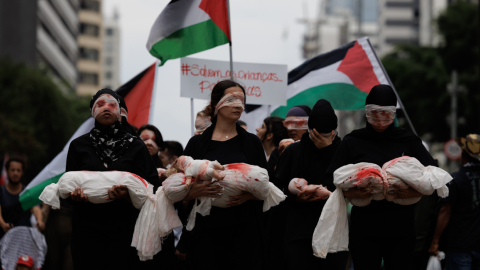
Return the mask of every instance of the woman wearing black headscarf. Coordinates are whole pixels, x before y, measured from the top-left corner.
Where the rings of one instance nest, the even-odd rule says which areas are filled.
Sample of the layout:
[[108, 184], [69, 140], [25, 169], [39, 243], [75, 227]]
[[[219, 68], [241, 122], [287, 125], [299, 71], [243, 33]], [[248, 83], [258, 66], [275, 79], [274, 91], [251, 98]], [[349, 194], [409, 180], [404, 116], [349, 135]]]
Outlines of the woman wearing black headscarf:
[[[231, 197], [226, 208], [212, 207], [210, 215], [204, 216], [197, 214], [195, 227], [190, 233], [182, 234], [181, 243], [188, 237], [189, 239], [186, 250], [188, 263], [194, 268], [203, 269], [262, 269], [264, 257], [262, 239], [262, 201], [255, 200], [249, 192], [238, 196]], [[184, 155], [190, 156], [195, 159], [218, 160], [222, 165], [234, 163], [245, 163], [259, 166], [263, 168], [267, 167], [264, 151], [260, 139], [253, 134], [249, 133], [236, 122], [240, 117], [243, 111], [245, 102], [245, 91], [241, 85], [231, 80], [225, 80], [216, 84], [212, 91], [210, 104], [206, 108], [205, 113], [212, 117], [212, 125], [205, 130], [202, 134], [192, 137], [185, 148]], [[191, 200], [202, 195], [197, 188], [201, 186], [206, 186], [195, 181], [192, 186], [185, 200]], [[210, 196], [215, 197], [214, 185]]]
[[[115, 185], [108, 192], [110, 202], [103, 204], [94, 204], [89, 202], [80, 187], [77, 187], [68, 200], [73, 204], [72, 231], [72, 239], [71, 246], [74, 269], [136, 269], [139, 261], [136, 250], [131, 244], [135, 224], [139, 211], [131, 204], [126, 187], [121, 185]], [[153, 184], [158, 184], [158, 175], [151, 157], [144, 143], [136, 137], [126, 133], [118, 120], [120, 116], [119, 99], [114, 91], [107, 89], [102, 89], [95, 94], [90, 102], [90, 106], [95, 122], [95, 127], [88, 133], [77, 138], [71, 142], [67, 156], [66, 171], [110, 171], [114, 170], [131, 172], [143, 178]]]
[[[414, 205], [401, 205], [385, 200], [377, 201], [373, 200], [368, 206], [362, 207], [353, 206], [350, 225], [349, 246], [355, 270], [380, 269], [382, 258], [386, 269], [411, 269], [412, 257], [415, 244], [415, 226]], [[333, 172], [344, 165], [365, 162], [373, 163], [381, 166], [388, 161], [403, 156], [415, 157], [425, 166], [431, 165], [436, 167], [436, 163], [424, 147], [421, 140], [411, 132], [401, 128], [395, 127], [393, 123], [397, 101], [397, 97], [389, 85], [378, 85], [373, 87], [366, 100], [366, 112], [367, 120], [366, 127], [355, 131], [345, 136], [336, 153], [327, 171], [328, 180], [333, 181]], [[367, 198], [371, 196], [371, 188], [367, 187], [363, 189], [351, 189], [343, 194], [348, 198]], [[393, 196], [401, 198], [419, 197], [423, 195], [410, 188], [405, 190], [395, 189]]]
[[145, 144], [148, 150], [154, 161], [157, 168], [164, 168], [162, 163], [158, 154], [159, 152], [164, 150], [164, 143], [163, 138], [159, 130], [155, 126], [147, 124], [139, 128], [138, 135]]
[[312, 236], [326, 201], [313, 197], [313, 194], [307, 194], [303, 191], [295, 195], [288, 191], [289, 182], [294, 178], [304, 178], [309, 184], [322, 185], [332, 192], [335, 188], [332, 179], [325, 179], [325, 173], [341, 140], [336, 134], [337, 118], [331, 105], [328, 101], [321, 99], [315, 105], [310, 114], [308, 121], [309, 132], [303, 134], [300, 141], [289, 145], [281, 155], [275, 174], [275, 181], [278, 182], [287, 196], [287, 207], [286, 228], [284, 242], [285, 253], [288, 269], [345, 269], [349, 253], [343, 252], [328, 255], [327, 259], [319, 259], [313, 255], [312, 244]]

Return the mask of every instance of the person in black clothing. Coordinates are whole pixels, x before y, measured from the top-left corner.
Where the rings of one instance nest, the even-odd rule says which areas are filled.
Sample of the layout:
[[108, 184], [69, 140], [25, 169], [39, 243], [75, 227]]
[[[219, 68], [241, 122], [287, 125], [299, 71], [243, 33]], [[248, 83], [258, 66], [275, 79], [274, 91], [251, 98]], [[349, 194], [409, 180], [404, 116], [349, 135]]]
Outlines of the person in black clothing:
[[449, 189], [449, 196], [441, 200], [443, 204], [439, 213], [435, 233], [429, 251], [430, 254], [437, 255], [440, 238], [444, 230], [448, 226], [448, 231], [446, 257], [447, 269], [455, 270], [472, 269], [480, 269], [480, 169], [480, 135], [475, 134], [471, 134], [464, 138], [456, 138], [457, 142], [462, 148], [462, 166], [459, 171], [452, 174], [453, 180], [447, 184]]
[[162, 163], [159, 156], [159, 151], [164, 151], [164, 143], [163, 138], [160, 132], [154, 125], [146, 124], [139, 128], [137, 133], [139, 137], [145, 144], [150, 154], [154, 161], [157, 168], [165, 168]]
[[12, 228], [18, 226], [31, 226], [30, 217], [33, 212], [37, 221], [37, 228], [42, 231], [45, 229], [42, 213], [40, 207], [37, 205], [27, 210], [23, 210], [19, 200], [20, 193], [25, 189], [21, 181], [25, 168], [25, 162], [23, 159], [12, 157], [5, 163], [5, 167], [7, 174], [8, 182], [0, 188], [0, 238]]
[[[415, 220], [414, 205], [401, 205], [385, 200], [377, 201], [373, 200], [370, 204], [364, 207], [353, 206], [350, 220], [349, 247], [355, 270], [371, 270], [380, 269], [383, 257], [385, 269], [411, 269], [413, 252], [415, 245]], [[391, 87], [387, 85], [378, 85], [373, 87], [366, 99], [367, 122], [366, 127], [352, 132], [344, 137], [327, 171], [327, 178], [332, 182], [334, 171], [345, 165], [367, 162], [376, 164], [380, 166], [393, 159], [403, 156], [415, 157], [425, 166], [436, 166], [436, 163], [424, 147], [421, 140], [410, 131], [394, 126], [393, 121], [395, 115], [370, 109], [383, 107], [394, 111], [397, 103], [397, 98]], [[363, 189], [353, 188], [343, 192], [346, 198], [370, 198], [373, 188], [367, 186]], [[423, 196], [412, 188], [406, 189], [395, 189], [392, 195], [398, 198], [409, 198]]]
[[301, 140], [288, 146], [280, 158], [275, 175], [275, 179], [287, 195], [287, 205], [286, 228], [284, 240], [284, 248], [288, 269], [345, 269], [348, 257], [348, 252], [341, 252], [328, 255], [326, 259], [321, 259], [314, 256], [312, 246], [312, 236], [326, 201], [319, 198], [315, 198], [313, 193], [308, 194], [304, 191], [294, 195], [288, 191], [289, 182], [294, 178], [305, 178], [309, 184], [322, 185], [332, 192], [335, 188], [332, 179], [325, 179], [325, 172], [341, 140], [336, 134], [337, 118], [333, 109], [328, 101], [321, 99], [315, 105], [310, 114], [308, 121], [309, 132], [303, 134]]
[[[186, 245], [186, 255], [188, 264], [193, 268], [200, 269], [261, 269], [263, 265], [262, 222], [262, 208], [263, 202], [255, 199], [250, 193], [245, 193], [231, 198], [226, 209], [213, 207], [209, 216], [202, 216], [197, 214], [195, 227], [191, 232], [183, 233], [177, 249], [181, 250], [180, 245]], [[212, 91], [210, 104], [206, 109], [206, 114], [212, 116], [212, 125], [203, 132], [203, 134], [192, 137], [188, 143], [183, 154], [198, 159], [216, 160], [223, 165], [234, 163], [245, 163], [259, 166], [263, 168], [267, 166], [263, 147], [258, 137], [246, 131], [236, 123], [244, 109], [245, 99], [245, 91], [241, 85], [231, 80], [225, 80], [216, 84]], [[218, 197], [219, 188], [214, 186], [209, 187], [209, 182], [194, 181], [185, 201], [191, 200], [190, 207], [196, 197], [203, 196]], [[228, 106], [223, 107], [222, 102], [231, 98], [231, 93], [242, 96], [242, 102], [237, 99]]]
[[[138, 269], [139, 259], [135, 248], [131, 247], [132, 235], [139, 210], [134, 207], [129, 199], [127, 187], [120, 185], [114, 185], [108, 192], [109, 203], [97, 204], [90, 203], [80, 187], [77, 187], [68, 200], [73, 204], [72, 231], [72, 237], [71, 246], [74, 269]], [[102, 89], [95, 94], [90, 102], [90, 106], [95, 122], [95, 127], [88, 133], [73, 140], [70, 144], [67, 156], [66, 172], [75, 171], [124, 171], [134, 173], [154, 185], [158, 185], [158, 175], [153, 161], [144, 143], [139, 139], [125, 132], [120, 122], [119, 98], [114, 91], [107, 89]]]
[[165, 141], [164, 143], [165, 147], [163, 151], [160, 151], [159, 156], [164, 168], [167, 168], [173, 164], [176, 159], [182, 155], [183, 155], [183, 147], [181, 143], [177, 141]]
[[273, 179], [273, 173], [276, 166], [280, 157], [278, 151], [278, 147], [281, 140], [289, 138], [287, 130], [283, 125], [283, 118], [277, 117], [268, 117], [264, 119], [262, 126], [256, 129], [257, 135], [260, 139], [264, 148], [267, 159], [269, 177]]

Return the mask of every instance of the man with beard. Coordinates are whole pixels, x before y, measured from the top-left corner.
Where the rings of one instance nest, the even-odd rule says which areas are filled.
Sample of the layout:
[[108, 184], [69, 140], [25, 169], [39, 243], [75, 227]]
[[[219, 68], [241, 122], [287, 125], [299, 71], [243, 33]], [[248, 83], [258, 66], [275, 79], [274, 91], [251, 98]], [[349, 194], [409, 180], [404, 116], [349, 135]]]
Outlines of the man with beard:
[[27, 210], [23, 210], [19, 201], [19, 196], [24, 188], [23, 184], [20, 182], [24, 172], [25, 163], [22, 159], [13, 157], [8, 160], [5, 165], [5, 168], [7, 172], [8, 182], [5, 186], [2, 186], [0, 190], [0, 226], [2, 229], [0, 232], [0, 237], [1, 237], [12, 228], [16, 226], [31, 226], [30, 218], [33, 212], [37, 221], [37, 226], [42, 232], [45, 228], [41, 210], [39, 206], [35, 206], [32, 208]]

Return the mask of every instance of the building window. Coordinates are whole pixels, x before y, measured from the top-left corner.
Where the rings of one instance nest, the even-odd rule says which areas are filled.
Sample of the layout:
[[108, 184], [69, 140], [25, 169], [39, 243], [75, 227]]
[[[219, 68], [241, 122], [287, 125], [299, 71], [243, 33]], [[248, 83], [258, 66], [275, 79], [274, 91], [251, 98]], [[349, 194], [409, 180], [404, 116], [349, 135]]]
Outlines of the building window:
[[97, 73], [93, 73], [81, 72], [79, 74], [79, 83], [84, 84], [94, 85], [98, 85], [98, 75]]
[[107, 79], [111, 79], [112, 77], [112, 73], [110, 72], [106, 72], [105, 75], [106, 80]]
[[113, 36], [114, 32], [114, 29], [112, 28], [107, 28], [106, 31], [106, 35], [109, 36]]
[[97, 49], [81, 48], [80, 49], [80, 58], [85, 60], [89, 60], [98, 61], [99, 57], [99, 52]]
[[91, 11], [100, 12], [100, 5], [99, 1], [95, 0], [81, 0], [80, 3], [80, 8], [83, 10], [87, 10]]
[[99, 27], [100, 26], [91, 24], [85, 23], [81, 23], [80, 26], [80, 34], [97, 37], [99, 36]]
[[113, 61], [114, 60], [110, 57], [106, 57], [105, 60], [105, 64], [109, 66], [110, 65], [112, 65]]

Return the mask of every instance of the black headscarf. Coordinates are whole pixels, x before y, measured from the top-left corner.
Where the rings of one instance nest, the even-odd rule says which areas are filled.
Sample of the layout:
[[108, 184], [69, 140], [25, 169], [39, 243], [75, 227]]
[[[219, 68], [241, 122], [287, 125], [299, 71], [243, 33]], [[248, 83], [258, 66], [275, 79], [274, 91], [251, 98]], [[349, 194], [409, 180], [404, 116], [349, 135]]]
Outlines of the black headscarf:
[[[128, 148], [135, 138], [126, 131], [118, 119], [110, 126], [104, 126], [95, 120], [95, 127], [90, 132], [90, 138], [98, 156], [104, 163], [103, 165], [107, 168], [112, 163], [122, 156], [123, 154]], [[102, 89], [93, 96], [90, 105], [90, 109], [92, 109], [95, 102], [102, 94], [109, 94], [120, 102], [119, 96], [113, 91], [109, 89]]]
[[315, 130], [320, 133], [326, 133], [336, 129], [338, 125], [338, 120], [336, 115], [329, 101], [320, 98], [314, 106], [310, 114], [308, 121], [308, 126], [310, 130], [316, 129]]
[[[389, 140], [397, 142], [420, 140], [417, 136], [410, 131], [399, 127], [395, 127], [393, 122], [385, 131], [381, 132], [376, 132], [370, 123], [366, 122], [366, 127], [361, 129], [356, 130], [345, 136], [351, 136], [375, 141], [378, 140]], [[396, 95], [391, 86], [387, 85], [377, 85], [372, 88], [369, 94], [366, 99], [366, 105], [372, 104], [382, 106], [397, 106], [397, 99]]]

